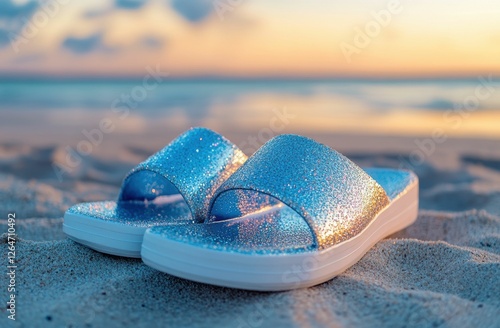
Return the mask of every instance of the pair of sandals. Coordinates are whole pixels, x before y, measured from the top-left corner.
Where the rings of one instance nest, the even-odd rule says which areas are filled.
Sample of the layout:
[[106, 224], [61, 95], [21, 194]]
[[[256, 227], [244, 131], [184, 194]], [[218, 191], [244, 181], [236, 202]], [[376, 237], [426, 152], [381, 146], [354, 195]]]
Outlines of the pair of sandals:
[[117, 201], [84, 203], [73, 206], [65, 213], [63, 229], [70, 238], [97, 251], [120, 256], [141, 257], [144, 263], [158, 270], [186, 279], [221, 286], [252, 290], [277, 291], [312, 286], [330, 280], [354, 264], [379, 240], [412, 224], [418, 214], [418, 177], [412, 172], [403, 170], [372, 168], [362, 169], [344, 156], [328, 147], [308, 138], [296, 135], [280, 135], [270, 140], [249, 158], [230, 141], [207, 128], [193, 128], [184, 133], [164, 148], [133, 169], [125, 178]]

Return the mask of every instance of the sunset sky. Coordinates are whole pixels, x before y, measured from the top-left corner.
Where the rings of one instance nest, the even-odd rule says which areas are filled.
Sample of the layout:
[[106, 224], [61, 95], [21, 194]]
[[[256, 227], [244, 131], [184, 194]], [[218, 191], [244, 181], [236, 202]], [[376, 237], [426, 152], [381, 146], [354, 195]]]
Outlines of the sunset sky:
[[390, 1], [252, 0], [149, 0], [145, 1], [129, 0], [47, 0], [45, 7], [37, 2], [5, 0], [0, 2], [0, 75], [97, 76], [143, 76], [146, 66], [158, 65], [175, 77], [219, 76], [228, 77], [386, 77], [476, 76], [480, 74], [500, 72], [500, 4], [493, 0]]

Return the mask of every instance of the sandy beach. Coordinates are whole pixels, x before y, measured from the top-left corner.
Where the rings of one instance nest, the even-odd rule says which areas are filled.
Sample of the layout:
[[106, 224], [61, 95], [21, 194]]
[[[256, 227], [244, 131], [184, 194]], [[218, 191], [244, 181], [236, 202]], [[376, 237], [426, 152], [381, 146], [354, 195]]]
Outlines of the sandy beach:
[[[417, 223], [380, 242], [355, 265], [335, 279], [312, 288], [276, 293], [263, 293], [221, 288], [183, 280], [151, 269], [138, 260], [121, 258], [99, 253], [66, 239], [62, 231], [62, 217], [67, 208], [77, 202], [116, 199], [122, 177], [134, 166], [174, 137], [177, 131], [171, 131], [159, 138], [127, 140], [107, 143], [88, 156], [71, 172], [65, 172], [63, 179], [58, 179], [53, 166], [64, 154], [63, 144], [5, 143], [0, 146], [0, 204], [2, 212], [1, 232], [7, 232], [7, 213], [15, 213], [17, 238], [16, 249], [16, 321], [7, 320], [8, 312], [3, 304], [1, 327], [253, 327], [425, 327], [500, 327], [500, 145], [498, 141], [482, 140], [448, 139], [427, 154], [416, 145], [415, 138], [335, 135], [308, 135], [339, 150], [362, 166], [412, 167], [420, 178], [420, 209]], [[220, 131], [237, 144], [244, 142], [248, 135], [242, 132]], [[7, 238], [2, 236], [2, 271], [7, 263]], [[6, 291], [7, 279], [2, 275], [2, 302], [8, 300]]]

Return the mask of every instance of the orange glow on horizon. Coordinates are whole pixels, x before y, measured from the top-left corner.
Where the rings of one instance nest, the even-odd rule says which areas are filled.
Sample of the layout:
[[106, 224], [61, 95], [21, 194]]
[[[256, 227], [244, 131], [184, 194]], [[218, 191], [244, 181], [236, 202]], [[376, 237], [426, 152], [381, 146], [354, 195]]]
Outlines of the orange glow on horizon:
[[[11, 46], [0, 48], [0, 72], [55, 75], [142, 76], [145, 66], [159, 64], [174, 77], [204, 76], [251, 77], [316, 77], [349, 76], [371, 77], [384, 76], [461, 76], [500, 72], [500, 30], [493, 4], [485, 0], [481, 0], [483, 10], [474, 14], [473, 9], [478, 7], [465, 1], [458, 1], [452, 6], [441, 4], [400, 2], [397, 13], [387, 16], [391, 1], [375, 1], [369, 4], [325, 3], [315, 0], [307, 4], [295, 1], [279, 4], [257, 0], [240, 5], [221, 19], [215, 11], [201, 22], [189, 22], [169, 7], [153, 0], [143, 7], [133, 11], [115, 10], [103, 17], [85, 18], [82, 14], [96, 6], [97, 2], [69, 4], [33, 37], [19, 46], [20, 52], [15, 52]], [[66, 37], [84, 38], [101, 33], [103, 47], [111, 50], [97, 49], [83, 53], [74, 53], [62, 46]], [[158, 39], [161, 44], [155, 48], [144, 48], [139, 41], [146, 37]], [[346, 56], [345, 44], [355, 51]]]

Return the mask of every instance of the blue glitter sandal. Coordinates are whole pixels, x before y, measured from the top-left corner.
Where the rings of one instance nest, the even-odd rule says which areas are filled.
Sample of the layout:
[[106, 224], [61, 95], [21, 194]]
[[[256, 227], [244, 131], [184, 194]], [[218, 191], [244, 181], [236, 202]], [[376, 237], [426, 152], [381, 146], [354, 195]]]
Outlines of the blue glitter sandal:
[[140, 257], [141, 246], [144, 233], [148, 227], [159, 225], [179, 225], [193, 223], [195, 217], [207, 217], [209, 202], [217, 188], [239, 167], [246, 161], [246, 156], [233, 144], [213, 131], [203, 128], [194, 128], [181, 135], [164, 148], [133, 169], [124, 179], [118, 201], [109, 201], [78, 204], [68, 209], [64, 217], [63, 230], [69, 238], [96, 250], [109, 254], [130, 257]]
[[[379, 240], [413, 223], [418, 214], [418, 177], [410, 171], [389, 169], [362, 169], [341, 154], [311, 139], [294, 135], [282, 135], [271, 140], [260, 149], [217, 190], [210, 204], [210, 212], [204, 224], [185, 226], [154, 227], [146, 231], [142, 248], [142, 259], [148, 265], [159, 270], [179, 277], [210, 284], [251, 290], [276, 291], [312, 286], [330, 280], [354, 264]], [[267, 199], [268, 206], [257, 210], [256, 203], [262, 204], [263, 198]]]

